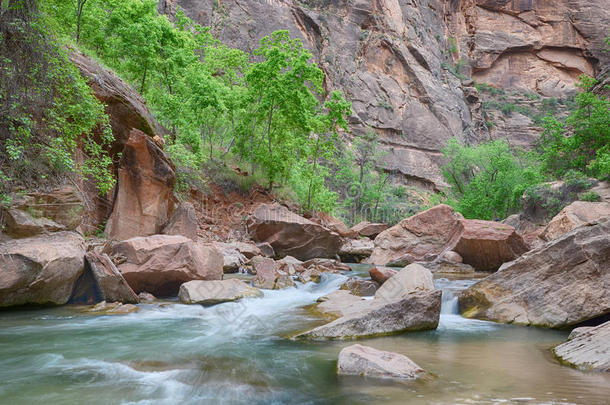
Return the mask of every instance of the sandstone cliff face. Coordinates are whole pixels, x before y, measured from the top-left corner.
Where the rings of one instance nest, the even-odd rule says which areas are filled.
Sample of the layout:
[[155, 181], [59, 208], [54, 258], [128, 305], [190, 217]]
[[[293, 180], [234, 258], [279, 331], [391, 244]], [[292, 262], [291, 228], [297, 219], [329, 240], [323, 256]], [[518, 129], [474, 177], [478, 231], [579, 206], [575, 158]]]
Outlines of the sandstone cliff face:
[[[255, 49], [261, 37], [279, 29], [288, 29], [293, 36], [301, 38], [325, 72], [327, 88], [342, 89], [353, 104], [353, 115], [350, 120], [352, 132], [356, 136], [370, 126], [380, 135], [387, 154], [377, 164], [406, 183], [437, 188], [444, 185], [439, 168], [442, 156], [441, 149], [449, 138], [454, 136], [469, 143], [502, 137], [521, 145], [530, 145], [540, 131], [531, 118], [520, 114], [506, 116], [485, 113], [479, 94], [468, 79], [471, 74], [474, 80], [520, 92], [536, 92], [544, 96], [561, 97], [573, 91], [576, 78], [580, 73], [595, 74], [609, 59], [603, 51], [603, 41], [610, 18], [603, 0], [586, 1], [582, 0], [411, 0], [301, 0], [159, 0], [159, 11], [172, 15], [180, 7], [196, 22], [211, 27], [214, 34], [227, 44], [246, 50]], [[494, 126], [485, 124], [485, 120], [494, 122]], [[487, 126], [494, 128], [491, 135]]]

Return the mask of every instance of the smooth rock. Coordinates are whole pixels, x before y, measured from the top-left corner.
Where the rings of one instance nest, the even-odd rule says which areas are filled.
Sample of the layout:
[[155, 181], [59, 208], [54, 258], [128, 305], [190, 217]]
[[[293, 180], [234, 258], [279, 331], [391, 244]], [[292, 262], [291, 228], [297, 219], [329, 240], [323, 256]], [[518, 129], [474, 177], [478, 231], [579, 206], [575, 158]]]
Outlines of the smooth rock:
[[350, 239], [345, 242], [341, 247], [338, 253], [340, 258], [345, 261], [354, 262], [359, 262], [367, 258], [372, 254], [374, 247], [374, 242], [367, 238], [361, 239]]
[[340, 375], [357, 375], [366, 377], [398, 379], [414, 379], [424, 372], [424, 370], [404, 355], [392, 352], [378, 350], [371, 347], [355, 344], [342, 349], [338, 356], [337, 373]]
[[139, 298], [131, 288], [109, 257], [105, 254], [99, 254], [92, 252], [87, 252], [85, 256], [87, 267], [86, 271], [90, 271], [96, 283], [97, 288], [103, 301], [112, 302], [118, 302], [128, 304], [135, 304], [139, 303]]
[[363, 221], [350, 228], [355, 232], [360, 235], [371, 239], [375, 239], [377, 235], [389, 228], [388, 224], [378, 223], [372, 223], [367, 221]]
[[207, 281], [196, 280], [184, 283], [180, 287], [178, 295], [181, 302], [185, 304], [194, 304], [211, 305], [224, 302], [235, 301], [243, 298], [258, 297], [264, 295], [261, 291], [248, 285], [243, 281], [236, 279], [221, 280]]
[[148, 302], [148, 303], [152, 302], [156, 300], [156, 298], [154, 295], [147, 292], [140, 292], [138, 295], [139, 301], [142, 302]]
[[610, 321], [597, 326], [579, 332], [577, 336], [562, 344], [554, 348], [554, 355], [563, 363], [582, 370], [593, 371], [610, 372]]
[[500, 270], [460, 293], [459, 298], [460, 310], [464, 316], [501, 322], [557, 328], [569, 327], [610, 313], [610, 231], [610, 217], [582, 226], [538, 248], [528, 252], [512, 262], [504, 264]]
[[375, 292], [375, 299], [380, 299], [388, 301], [394, 301], [416, 292], [423, 292], [434, 291], [434, 286], [432, 273], [421, 265], [413, 263], [405, 267], [383, 283], [381, 287]]
[[540, 235], [541, 240], [548, 241], [555, 239], [564, 234], [586, 223], [605, 217], [610, 216], [610, 203], [606, 202], [594, 202], [576, 201], [565, 207], [549, 222]]

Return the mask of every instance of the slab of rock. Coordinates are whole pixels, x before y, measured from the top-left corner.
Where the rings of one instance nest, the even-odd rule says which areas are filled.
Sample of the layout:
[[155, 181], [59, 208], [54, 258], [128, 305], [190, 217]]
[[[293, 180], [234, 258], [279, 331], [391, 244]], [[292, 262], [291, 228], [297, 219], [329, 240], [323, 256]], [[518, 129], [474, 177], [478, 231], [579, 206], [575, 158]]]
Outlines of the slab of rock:
[[418, 261], [432, 261], [446, 250], [450, 250], [456, 243], [463, 230], [460, 220], [464, 218], [447, 205], [439, 205], [430, 209], [403, 220], [396, 225], [380, 233], [375, 239], [375, 247], [367, 262], [376, 265], [388, 265], [403, 266]]
[[540, 235], [540, 238], [546, 241], [553, 240], [577, 227], [589, 222], [605, 217], [610, 216], [610, 203], [606, 202], [594, 202], [576, 201], [565, 207], [549, 222]]
[[610, 313], [610, 231], [610, 217], [582, 226], [538, 248], [528, 252], [514, 261], [503, 265], [500, 270], [460, 293], [459, 298], [460, 310], [464, 316], [502, 322], [558, 328], [566, 327], [606, 315]]
[[371, 347], [355, 344], [342, 349], [338, 356], [337, 373], [340, 375], [357, 375], [366, 377], [400, 379], [415, 379], [425, 371], [406, 356], [392, 352], [378, 350]]
[[610, 372], [610, 321], [597, 326], [588, 328], [576, 328], [581, 330], [575, 337], [571, 337], [568, 341], [554, 348], [554, 355], [563, 363], [582, 370], [593, 371]]
[[384, 283], [398, 272], [398, 270], [382, 266], [377, 266], [370, 269], [369, 272], [370, 278], [380, 284]]
[[83, 237], [73, 232], [58, 232], [52, 234], [8, 241], [0, 244], [0, 307], [6, 307], [30, 304], [49, 305], [61, 305], [67, 303], [77, 280], [84, 270], [85, 243]]
[[151, 137], [135, 129], [130, 132], [130, 137], [123, 150], [118, 170], [117, 194], [111, 216], [108, 220], [105, 232], [107, 237], [114, 240], [123, 240], [139, 236], [147, 236], [161, 233], [163, 227], [169, 220], [174, 209], [173, 190], [175, 175], [173, 165], [167, 156], [155, 143]]
[[456, 252], [463, 258], [463, 262], [472, 266], [478, 271], [495, 271], [504, 263], [515, 259], [530, 249], [526, 244], [521, 236], [517, 234], [514, 228], [508, 225], [492, 221], [474, 220], [460, 220], [464, 228], [457, 243], [453, 249]]
[[252, 268], [256, 275], [252, 281], [252, 285], [255, 287], [265, 289], [280, 289], [295, 286], [294, 282], [288, 273], [280, 269], [280, 267], [273, 259], [260, 256], [257, 256], [251, 259]]
[[389, 228], [388, 224], [378, 223], [372, 223], [367, 221], [363, 221], [350, 228], [355, 232], [361, 236], [367, 237], [373, 239], [375, 239], [377, 235]]
[[173, 235], [181, 235], [193, 240], [197, 240], [198, 225], [196, 213], [194, 206], [188, 202], [182, 202], [174, 211], [168, 224], [164, 227], [163, 232], [164, 234]]
[[341, 286], [341, 290], [349, 290], [353, 295], [360, 296], [374, 296], [376, 292], [380, 285], [376, 282], [372, 280], [367, 280], [359, 278], [351, 277]]
[[365, 259], [369, 257], [372, 253], [374, 248], [374, 242], [367, 238], [361, 239], [350, 239], [345, 242], [341, 247], [338, 253], [340, 258], [345, 261], [352, 262], [360, 262]]
[[220, 252], [213, 246], [193, 241], [183, 236], [175, 235], [152, 235], [154, 236], [132, 238], [115, 244], [112, 249], [113, 256], [121, 256], [125, 261], [117, 266], [127, 282], [136, 293], [146, 291], [158, 296], [169, 296], [176, 295], [181, 284], [194, 280], [218, 280], [222, 278], [223, 272], [223, 258]]
[[295, 336], [294, 338], [318, 340], [356, 338], [380, 336], [412, 331], [436, 329], [439, 323], [441, 300], [441, 291], [415, 293], [395, 301], [388, 301], [381, 299], [366, 300], [362, 303], [350, 309], [347, 314], [331, 322]]
[[109, 257], [105, 254], [99, 254], [92, 252], [88, 252], [85, 256], [87, 267], [87, 271], [90, 271], [95, 281], [96, 287], [103, 301], [112, 302], [118, 302], [126, 304], [132, 303], [135, 304], [139, 303], [139, 298], [131, 288]]
[[185, 304], [193, 304], [212, 305], [224, 302], [235, 301], [243, 298], [258, 297], [264, 295], [261, 291], [248, 285], [241, 280], [235, 279], [226, 279], [228, 280], [206, 281], [196, 280], [184, 283], [180, 287], [178, 295], [181, 302]]
[[394, 301], [416, 292], [421, 292], [434, 291], [434, 286], [432, 273], [421, 265], [413, 263], [405, 267], [390, 278], [375, 292], [375, 299], [380, 299], [388, 301]]
[[276, 254], [281, 257], [290, 255], [302, 260], [306, 260], [318, 257], [335, 257], [342, 244], [342, 236], [316, 223], [298, 215], [278, 204], [259, 204], [249, 217], [247, 222], [249, 234], [255, 242], [267, 242], [272, 246]]

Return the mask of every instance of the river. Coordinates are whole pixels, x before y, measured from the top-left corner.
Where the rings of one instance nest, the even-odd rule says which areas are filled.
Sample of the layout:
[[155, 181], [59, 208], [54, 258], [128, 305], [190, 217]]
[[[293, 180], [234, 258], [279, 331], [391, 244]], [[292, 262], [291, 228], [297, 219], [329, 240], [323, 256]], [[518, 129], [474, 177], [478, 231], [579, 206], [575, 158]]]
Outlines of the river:
[[[457, 313], [455, 293], [475, 281], [436, 279], [436, 285], [443, 290], [443, 307], [438, 330], [359, 340], [358, 343], [405, 354], [427, 371], [428, 375], [421, 380], [399, 383], [354, 377], [337, 377], [335, 373], [337, 355], [350, 341], [316, 342], [291, 341], [286, 336], [321, 323], [302, 307], [339, 288], [346, 276], [326, 274], [320, 284], [311, 283], [279, 291], [265, 291], [264, 297], [207, 307], [182, 305], [172, 300], [139, 305], [140, 312], [127, 315], [102, 316], [82, 313], [82, 308], [68, 306], [45, 309], [0, 312], [0, 404], [476, 404], [574, 404], [593, 405], [610, 403], [610, 374], [580, 372], [557, 364], [549, 349], [567, 338], [567, 332], [498, 324], [462, 318]], [[356, 265], [355, 274], [365, 274]]]

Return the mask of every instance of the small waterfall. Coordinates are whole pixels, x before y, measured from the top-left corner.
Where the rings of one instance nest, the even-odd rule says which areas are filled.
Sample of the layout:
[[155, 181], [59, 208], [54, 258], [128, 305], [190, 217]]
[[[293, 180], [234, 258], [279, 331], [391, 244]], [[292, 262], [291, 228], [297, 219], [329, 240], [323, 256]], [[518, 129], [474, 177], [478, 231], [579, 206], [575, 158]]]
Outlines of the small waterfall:
[[458, 302], [458, 298], [454, 290], [448, 289], [442, 289], [442, 293], [441, 314], [459, 314]]

